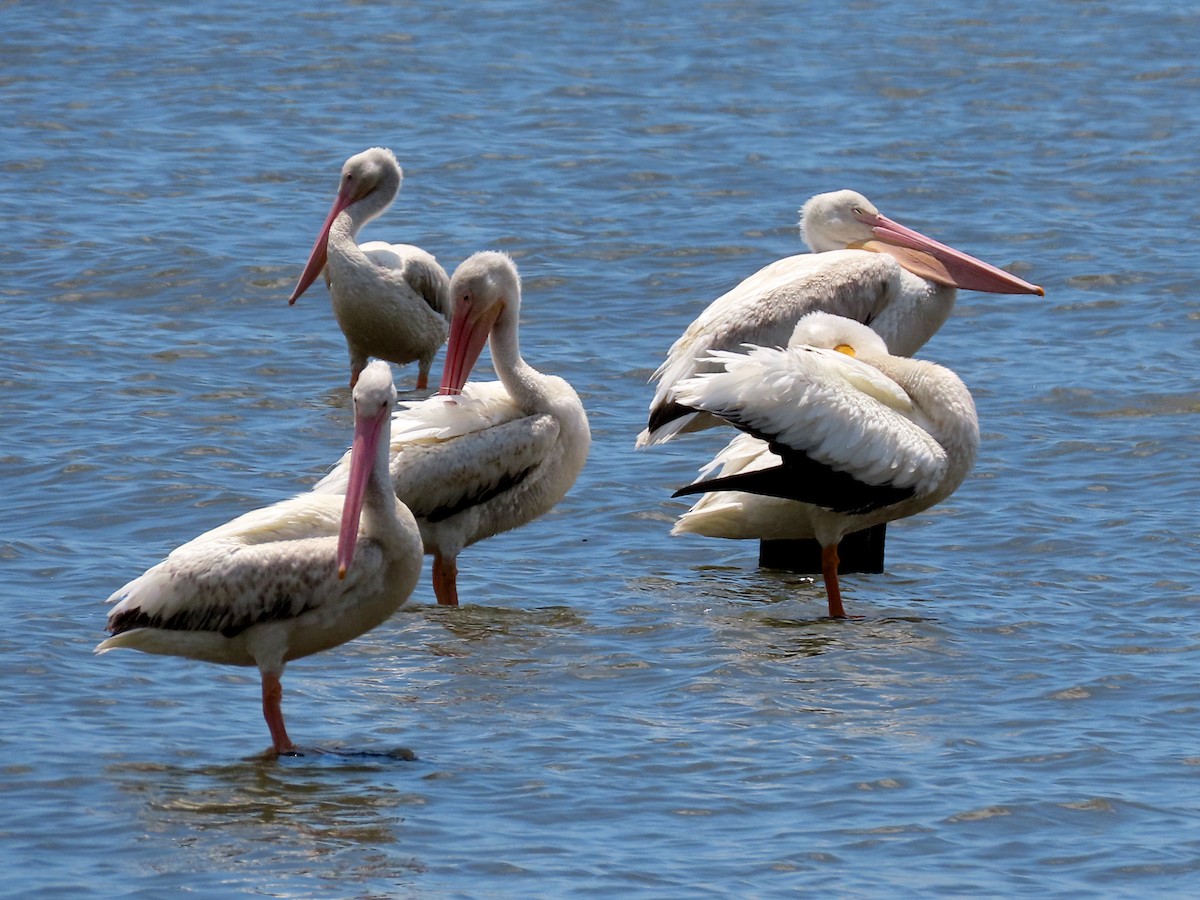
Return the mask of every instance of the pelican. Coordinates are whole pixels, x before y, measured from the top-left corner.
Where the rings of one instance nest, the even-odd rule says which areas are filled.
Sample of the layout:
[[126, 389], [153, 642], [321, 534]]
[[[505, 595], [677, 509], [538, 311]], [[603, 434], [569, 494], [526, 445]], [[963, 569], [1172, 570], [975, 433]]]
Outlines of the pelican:
[[339, 190], [288, 304], [293, 304], [326, 268], [333, 310], [348, 345], [351, 371], [350, 386], [354, 386], [370, 356], [401, 364], [418, 361], [417, 390], [425, 390], [434, 356], [446, 339], [449, 314], [448, 275], [432, 255], [416, 246], [375, 241], [357, 245], [356, 238], [362, 227], [386, 211], [399, 192], [403, 175], [392, 151], [376, 146], [349, 158], [343, 166]]
[[[436, 600], [443, 605], [458, 605], [457, 556], [467, 545], [526, 524], [549, 510], [563, 498], [584, 465], [591, 444], [587, 418], [576, 392], [563, 378], [540, 373], [522, 358], [518, 336], [521, 295], [519, 274], [512, 260], [500, 252], [481, 252], [469, 257], [455, 271], [449, 288], [454, 311], [440, 393], [420, 403], [409, 403], [394, 416], [391, 446], [391, 475], [396, 494], [415, 514], [427, 553], [433, 556], [432, 578]], [[489, 343], [492, 362], [499, 382], [465, 383], [485, 344]], [[339, 492], [345, 488], [346, 457], [313, 490]]]
[[661, 443], [677, 435], [719, 425], [719, 420], [689, 408], [678, 400], [677, 386], [684, 378], [720, 367], [709, 355], [712, 350], [736, 350], [744, 344], [780, 347], [786, 343], [799, 318], [809, 311], [824, 311], [867, 324], [883, 338], [891, 354], [911, 357], [940, 327], [951, 313], [957, 288], [997, 293], [1027, 293], [1044, 295], [1043, 289], [925, 236], [882, 215], [870, 201], [855, 191], [845, 190], [813, 196], [800, 212], [800, 234], [813, 253], [788, 257], [768, 265], [713, 301], [674, 343], [653, 378], [658, 380], [646, 427], [637, 438], [638, 448]]
[[294, 749], [282, 717], [280, 676], [288, 661], [337, 646], [381, 624], [406, 600], [419, 578], [422, 556], [419, 530], [411, 513], [393, 495], [388, 474], [389, 419], [397, 398], [389, 366], [378, 360], [365, 369], [354, 391], [355, 429], [345, 496], [307, 493], [243, 515], [180, 546], [164, 560], [111, 595], [106, 629], [113, 635], [97, 646], [96, 653], [126, 648], [229, 665], [257, 666], [261, 674], [263, 711], [277, 755]]
[[845, 618], [837, 575], [839, 542], [846, 534], [923, 511], [954, 493], [972, 467], [980, 440], [975, 406], [967, 388], [953, 372], [933, 363], [890, 354], [882, 338], [859, 322], [815, 311], [801, 318], [786, 349], [756, 347], [743, 354], [717, 350], [710, 355], [722, 370], [691, 376], [676, 387], [681, 402], [719, 417], [742, 431], [692, 482], [673, 496], [706, 493], [674, 526], [672, 534], [691, 533], [734, 539], [816, 539], [822, 548], [822, 569], [830, 617]]

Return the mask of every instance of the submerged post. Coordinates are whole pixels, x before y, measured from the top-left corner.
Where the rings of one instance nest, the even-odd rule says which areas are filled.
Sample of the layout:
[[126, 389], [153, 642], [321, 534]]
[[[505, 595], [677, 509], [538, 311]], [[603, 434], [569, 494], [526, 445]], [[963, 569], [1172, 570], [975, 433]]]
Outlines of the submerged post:
[[[884, 559], [886, 528], [886, 523], [846, 535], [838, 546], [839, 574], [858, 573], [878, 574], [884, 572]], [[797, 539], [793, 540], [760, 540], [759, 567], [784, 570], [802, 574], [821, 574], [821, 547], [816, 540]]]

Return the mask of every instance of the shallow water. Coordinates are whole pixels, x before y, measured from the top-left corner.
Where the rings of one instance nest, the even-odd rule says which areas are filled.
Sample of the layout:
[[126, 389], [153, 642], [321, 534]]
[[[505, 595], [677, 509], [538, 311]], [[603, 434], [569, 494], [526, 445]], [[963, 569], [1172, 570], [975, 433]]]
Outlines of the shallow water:
[[[1200, 16], [1170, 3], [916, 4], [711, 2], [654, 13], [640, 4], [512, 2], [450, 7], [224, 3], [77, 7], [8, 3], [0, 46], [0, 169], [2, 346], [4, 631], [0, 636], [0, 839], [4, 896], [213, 896], [446, 897], [898, 895], [1186, 896], [1200, 869], [1197, 423], [1196, 206]], [[286, 305], [347, 156], [376, 142], [393, 147], [406, 169], [401, 199], [363, 238], [420, 243], [450, 267], [478, 248], [515, 255], [525, 278], [523, 349], [535, 366], [568, 377], [585, 399], [595, 436], [588, 468], [552, 516], [463, 553], [460, 610], [436, 609], [426, 575], [408, 607], [367, 637], [290, 666], [284, 679], [289, 730], [310, 752], [268, 760], [255, 673], [132, 654], [95, 658], [108, 593], [202, 530], [311, 484], [346, 447], [350, 423], [344, 346], [321, 287]], [[974, 390], [985, 437], [974, 475], [940, 508], [890, 527], [886, 573], [845, 579], [852, 622], [825, 621], [822, 591], [810, 579], [756, 568], [757, 545], [667, 536], [681, 504], [668, 498], [722, 443], [710, 434], [635, 454], [654, 366], [702, 305], [765, 263], [798, 250], [795, 209], [812, 193], [847, 186], [861, 190], [890, 215], [1046, 286], [1046, 299], [963, 293], [953, 317], [920, 354], [954, 368]]]

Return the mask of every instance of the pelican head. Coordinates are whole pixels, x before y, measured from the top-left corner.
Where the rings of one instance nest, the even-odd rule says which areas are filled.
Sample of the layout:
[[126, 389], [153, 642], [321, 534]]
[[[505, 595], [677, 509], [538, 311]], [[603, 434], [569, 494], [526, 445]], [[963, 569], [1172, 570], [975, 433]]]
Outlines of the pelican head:
[[814, 253], [845, 249], [859, 249], [884, 253], [894, 257], [903, 268], [921, 278], [942, 286], [988, 292], [1012, 294], [1025, 293], [1045, 295], [1042, 288], [924, 235], [885, 216], [864, 196], [852, 190], [842, 190], [815, 196], [806, 202], [800, 213], [800, 227], [802, 238]]
[[378, 197], [364, 220], [374, 218], [386, 211], [398, 194], [403, 178], [403, 172], [392, 151], [382, 147], [373, 147], [352, 156], [343, 164], [337, 195], [315, 242], [305, 267], [289, 300], [292, 305], [316, 279], [324, 268], [327, 260], [329, 233], [336, 218], [352, 204], [378, 192]]
[[878, 209], [863, 195], [850, 189], [815, 195], [804, 204], [800, 212], [800, 229], [802, 238], [810, 249], [816, 253], [844, 249], [852, 244], [865, 242], [876, 237], [873, 227], [879, 215]]
[[459, 394], [501, 314], [505, 314], [513, 322], [519, 314], [520, 298], [520, 281], [516, 265], [510, 257], [500, 252], [487, 251], [474, 254], [459, 265], [451, 278], [450, 294], [453, 313], [440, 394]]
[[388, 479], [388, 463], [390, 416], [397, 399], [391, 370], [386, 362], [375, 360], [362, 371], [353, 392], [355, 428], [351, 452], [350, 472], [344, 504], [337, 553], [338, 576], [343, 579], [353, 558], [368, 481], [372, 476], [380, 480]]

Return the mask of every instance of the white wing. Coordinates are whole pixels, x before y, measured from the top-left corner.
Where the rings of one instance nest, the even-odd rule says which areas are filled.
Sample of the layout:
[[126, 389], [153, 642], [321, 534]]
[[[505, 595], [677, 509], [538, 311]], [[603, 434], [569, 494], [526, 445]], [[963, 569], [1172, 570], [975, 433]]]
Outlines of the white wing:
[[[390, 452], [394, 462], [397, 455], [413, 445], [434, 444], [497, 426], [524, 416], [500, 382], [472, 382], [465, 385], [462, 394], [454, 397], [435, 395], [424, 400], [401, 403], [392, 418]], [[330, 472], [313, 487], [313, 493], [344, 495], [348, 478], [350, 455], [348, 450]]]
[[[729, 539], [758, 539], [812, 537], [811, 507], [806, 503], [732, 490], [703, 493], [690, 509], [680, 515], [672, 529], [674, 535], [689, 533]], [[739, 433], [700, 471], [697, 482], [779, 467], [783, 464], [781, 458], [771, 452], [767, 442], [746, 433]]]
[[708, 463], [702, 467], [696, 480], [701, 481], [714, 476], [726, 476], [745, 471], [751, 471], [780, 465], [781, 461], [779, 457], [771, 453], [766, 441], [744, 432], [738, 434]]
[[396, 494], [418, 518], [433, 522], [441, 521], [463, 510], [483, 503], [517, 485], [546, 457], [559, 435], [559, 423], [552, 415], [542, 414], [521, 418], [445, 440], [409, 444], [392, 459], [392, 475]]
[[[549, 414], [526, 416], [499, 382], [467, 383], [461, 396], [436, 396], [410, 404], [395, 413], [392, 421], [391, 472], [396, 494], [417, 517], [436, 521], [466, 507], [482, 502], [520, 481], [530, 469], [543, 460], [559, 436], [559, 422]], [[313, 489], [320, 493], [344, 493], [348, 477], [349, 453]]]
[[335, 535], [249, 544], [230, 540], [191, 541], [170, 554], [167, 558], [115, 592], [107, 601], [117, 604], [108, 615], [109, 629], [122, 631], [146, 627], [166, 628], [175, 631], [219, 632], [229, 637], [259, 622], [286, 620], [363, 592], [375, 593], [383, 590], [382, 579], [386, 569], [379, 546], [360, 540], [355, 559], [343, 580], [337, 576]]
[[746, 344], [768, 347], [785, 347], [798, 320], [807, 313], [820, 310], [868, 324], [888, 305], [900, 282], [901, 269], [894, 259], [886, 255], [856, 249], [792, 256], [766, 266], [711, 303], [671, 347], [666, 358], [653, 377], [659, 381], [650, 409], [650, 426], [638, 436], [638, 447], [668, 440], [688, 423], [683, 416], [659, 425], [655, 423], [676, 396], [676, 387], [682, 380], [696, 374], [719, 369], [709, 355], [712, 350], [734, 350]]
[[392, 451], [415, 441], [429, 440], [440, 441], [497, 426], [521, 417], [525, 414], [512, 399], [500, 381], [488, 382], [470, 382], [464, 386], [462, 394], [453, 397], [436, 395], [422, 401], [407, 402], [394, 414], [392, 422]]
[[188, 553], [190, 548], [220, 541], [249, 545], [338, 534], [342, 510], [342, 496], [329, 493], [318, 496], [311, 493], [305, 493], [268, 506], [250, 511], [199, 536], [175, 549], [171, 555]]
[[847, 474], [863, 484], [913, 488], [918, 494], [930, 490], [940, 482], [946, 466], [946, 451], [917, 421], [909, 396], [898, 384], [867, 364], [839, 352], [802, 346], [783, 350], [759, 347], [746, 354], [719, 353], [711, 355], [726, 370], [688, 378], [678, 386], [679, 401], [717, 415], [747, 432], [770, 442], [776, 452], [796, 451], [821, 464]]
[[406, 258], [409, 253], [421, 249], [412, 245], [402, 244], [393, 244], [382, 241], [370, 241], [359, 244], [359, 249], [376, 265], [386, 268], [403, 269], [406, 263]]
[[371, 241], [360, 244], [359, 248], [376, 266], [392, 270], [412, 291], [423, 299], [431, 308], [449, 318], [448, 276], [433, 255], [421, 248], [406, 244], [392, 244], [381, 241]]

